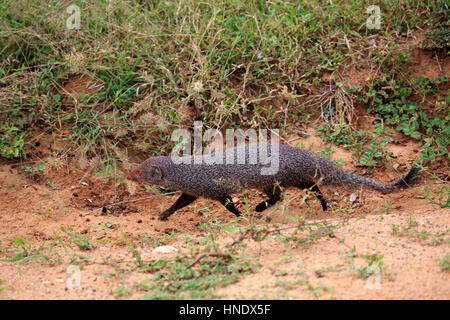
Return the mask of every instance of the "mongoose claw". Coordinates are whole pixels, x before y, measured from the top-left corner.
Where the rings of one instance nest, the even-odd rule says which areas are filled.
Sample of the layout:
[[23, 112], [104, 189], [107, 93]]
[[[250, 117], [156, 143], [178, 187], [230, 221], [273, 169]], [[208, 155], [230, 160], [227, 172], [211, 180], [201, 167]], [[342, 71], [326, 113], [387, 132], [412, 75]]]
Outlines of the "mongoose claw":
[[158, 216], [158, 219], [161, 220], [167, 220], [169, 215], [169, 214], [166, 213], [166, 212], [162, 212], [164, 213], [160, 213]]

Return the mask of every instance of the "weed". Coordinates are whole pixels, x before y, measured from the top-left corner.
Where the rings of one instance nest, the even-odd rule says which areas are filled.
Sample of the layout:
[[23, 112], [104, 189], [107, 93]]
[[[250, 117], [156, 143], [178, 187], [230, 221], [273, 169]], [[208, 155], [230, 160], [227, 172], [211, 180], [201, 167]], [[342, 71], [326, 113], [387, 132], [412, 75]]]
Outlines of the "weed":
[[258, 265], [246, 259], [242, 259], [219, 257], [206, 257], [194, 267], [190, 267], [192, 262], [184, 257], [177, 257], [171, 261], [166, 259], [156, 261], [149, 266], [149, 272], [153, 272], [153, 278], [150, 280], [146, 280], [136, 285], [136, 287], [142, 290], [151, 292], [143, 297], [143, 299], [206, 298], [216, 297], [213, 292], [215, 287], [219, 286], [225, 286], [236, 282], [241, 276], [255, 271]]
[[12, 249], [16, 252], [17, 252], [15, 256], [13, 258], [5, 259], [0, 259], [0, 261], [9, 262], [15, 262], [24, 259], [30, 255], [31, 249], [31, 245], [25, 241], [23, 237], [19, 238], [15, 238], [11, 241], [12, 243]]
[[443, 185], [438, 188], [437, 191], [433, 191], [431, 187], [432, 186], [425, 185], [422, 189], [423, 192], [426, 200], [433, 204], [435, 204], [442, 208], [448, 208], [450, 205], [450, 191], [448, 186], [447, 185]]
[[[52, 264], [56, 264], [60, 262], [58, 253], [52, 251], [55, 244], [51, 243], [49, 247], [46, 247], [46, 241], [43, 241], [37, 248], [33, 248], [31, 243], [26, 242], [23, 237], [18, 237], [11, 240], [11, 244], [9, 247], [3, 248], [0, 252], [4, 251], [7, 252], [11, 251], [16, 254], [10, 258], [0, 259], [0, 261], [7, 262], [19, 262], [22, 264], [32, 259], [40, 260], [46, 263]], [[48, 254], [44, 254], [45, 249], [47, 248]]]
[[168, 242], [169, 238], [165, 235], [162, 237], [157, 237], [153, 235], [149, 234], [142, 234], [140, 237], [142, 246], [152, 247], [156, 247], [166, 245]]
[[[261, 4], [249, 2], [238, 4], [214, 0], [207, 4], [197, 0], [189, 0], [188, 5], [180, 6], [172, 1], [137, 5], [132, 2], [101, 2], [93, 8], [84, 1], [76, 2], [82, 11], [82, 29], [68, 31], [64, 26], [66, 18], [64, 1], [50, 6], [43, 0], [5, 0], [1, 5], [2, 31], [0, 35], [0, 90], [1, 122], [0, 155], [9, 158], [26, 157], [25, 146], [32, 144], [31, 127], [47, 133], [53, 131], [64, 132], [62, 139], [67, 142], [67, 149], [79, 154], [83, 163], [106, 179], [117, 178], [117, 168], [125, 149], [155, 154], [167, 153], [172, 147], [170, 136], [173, 128], [191, 126], [193, 119], [200, 119], [210, 128], [244, 127], [279, 128], [287, 132], [290, 119], [311, 121], [305, 109], [297, 106], [309, 86], [317, 84], [324, 72], [335, 72], [347, 65], [349, 60], [357, 66], [369, 58], [389, 73], [401, 72], [408, 59], [407, 54], [399, 55], [396, 49], [397, 37], [430, 26], [443, 9], [436, 3], [424, 5], [418, 1], [406, 0], [393, 3], [379, 3], [386, 26], [376, 34], [387, 42], [381, 55], [379, 48], [368, 48], [365, 39], [374, 32], [365, 27], [365, 5], [355, 2], [335, 1], [323, 5], [316, 1], [299, 3], [277, 1]], [[342, 114], [332, 119], [347, 123], [347, 115], [353, 114], [353, 93], [339, 77], [330, 90], [332, 104], [321, 109], [330, 116]], [[380, 143], [374, 143], [366, 158], [370, 166], [377, 162], [375, 149]], [[361, 154], [362, 137], [354, 152]], [[402, 130], [413, 135], [409, 127], [402, 126]]]
[[[366, 110], [379, 116], [389, 125], [395, 125], [397, 130], [401, 131], [405, 135], [420, 141], [422, 143], [421, 154], [421, 158], [429, 160], [433, 162], [437, 156], [448, 155], [447, 149], [448, 141], [450, 138], [450, 114], [448, 108], [441, 114], [437, 114], [433, 118], [429, 118], [422, 105], [410, 100], [413, 91], [410, 84], [402, 81], [389, 81], [385, 78], [373, 82], [364, 96], [359, 99], [366, 102], [365, 106]], [[423, 96], [436, 92], [439, 87], [450, 80], [445, 77], [441, 77], [436, 80], [420, 76], [414, 82], [416, 90], [420, 92]]]
[[450, 255], [446, 254], [444, 258], [439, 261], [440, 266], [441, 270], [446, 271], [450, 271]]
[[59, 228], [66, 234], [70, 237], [72, 243], [76, 245], [79, 249], [84, 250], [88, 250], [92, 249], [92, 245], [88, 238], [84, 235], [80, 233], [76, 234], [75, 235], [69, 226], [67, 226], [67, 229], [62, 226]]
[[45, 164], [44, 163], [40, 163], [34, 167], [25, 166], [21, 166], [24, 171], [27, 177], [34, 180], [39, 180], [45, 168]]
[[131, 241], [127, 238], [125, 233], [121, 231], [120, 232], [122, 237], [124, 241], [127, 245], [134, 257], [136, 261], [141, 269], [145, 269], [147, 267], [145, 263], [143, 261], [140, 254], [135, 249]]
[[362, 279], [365, 279], [376, 273], [380, 272], [380, 273], [384, 271], [383, 263], [382, 258], [383, 260], [384, 255], [373, 254], [371, 255], [366, 255], [362, 254], [361, 257], [367, 264], [368, 265], [357, 269], [357, 271]]
[[418, 229], [418, 222], [414, 221], [408, 216], [406, 225], [401, 225], [401, 226], [392, 223], [391, 228], [392, 234], [400, 237], [405, 236], [409, 236], [417, 239], [423, 241], [427, 240], [431, 237], [429, 244], [436, 246], [437, 245], [448, 242], [450, 240], [443, 237], [450, 231], [450, 227], [443, 231], [439, 230], [432, 234], [425, 229], [421, 230]]
[[26, 157], [26, 153], [24, 147], [25, 143], [24, 139], [27, 132], [21, 130], [17, 127], [12, 124], [6, 122], [0, 125], [0, 156], [7, 158], [13, 158]]

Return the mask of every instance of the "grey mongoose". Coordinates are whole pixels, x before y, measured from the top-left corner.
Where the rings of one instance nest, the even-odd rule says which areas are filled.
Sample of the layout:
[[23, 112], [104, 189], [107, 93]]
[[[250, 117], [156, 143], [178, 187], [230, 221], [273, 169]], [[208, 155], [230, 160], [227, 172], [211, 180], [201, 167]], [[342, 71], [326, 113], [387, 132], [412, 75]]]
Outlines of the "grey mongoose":
[[[144, 182], [182, 191], [181, 195], [171, 207], [158, 215], [159, 219], [165, 220], [177, 210], [190, 204], [199, 197], [203, 197], [217, 200], [231, 212], [239, 217], [241, 213], [235, 207], [231, 199], [231, 194], [250, 188], [262, 190], [269, 198], [256, 206], [256, 211], [260, 212], [273, 205], [280, 200], [281, 188], [288, 187], [297, 187], [301, 189], [311, 188], [314, 193], [321, 203], [323, 210], [327, 210], [327, 205], [319, 188], [318, 184], [347, 186], [352, 188], [365, 187], [386, 193], [408, 185], [419, 169], [413, 166], [405, 176], [396, 181], [388, 183], [380, 182], [374, 180], [337, 167], [332, 161], [309, 151], [282, 144], [274, 144], [261, 142], [237, 146], [205, 155], [183, 156], [185, 157], [158, 156], [152, 157], [146, 160], [126, 178], [130, 180], [140, 182]], [[267, 168], [268, 163], [259, 160], [261, 155], [260, 150], [266, 150], [267, 157], [272, 156], [272, 147], [278, 147], [278, 170], [270, 175], [262, 174], [262, 169]], [[245, 155], [245, 161], [238, 161], [238, 155]], [[255, 155], [257, 161], [252, 160]], [[221, 164], [217, 159], [222, 159]]]

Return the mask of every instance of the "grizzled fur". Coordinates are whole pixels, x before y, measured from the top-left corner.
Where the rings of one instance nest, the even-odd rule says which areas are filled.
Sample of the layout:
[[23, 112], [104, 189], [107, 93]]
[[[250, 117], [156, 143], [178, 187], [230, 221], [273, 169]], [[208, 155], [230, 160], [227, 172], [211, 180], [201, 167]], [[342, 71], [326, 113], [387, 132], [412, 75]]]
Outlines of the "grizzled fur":
[[[183, 159], [188, 162], [175, 164], [171, 157], [162, 156], [152, 157], [145, 161], [126, 178], [131, 180], [141, 181], [183, 191], [182, 195], [173, 206], [161, 214], [159, 218], [164, 219], [177, 210], [191, 203], [199, 197], [204, 197], [218, 200], [229, 210], [238, 216], [241, 215], [231, 201], [230, 195], [245, 189], [254, 188], [264, 191], [270, 199], [258, 205], [256, 209], [259, 212], [274, 204], [280, 199], [281, 187], [312, 188], [321, 202], [323, 209], [326, 210], [326, 204], [318, 188], [319, 184], [348, 186], [353, 188], [364, 187], [371, 188], [383, 192], [388, 192], [400, 187], [407, 185], [418, 169], [414, 166], [406, 176], [394, 182], [386, 183], [376, 181], [339, 168], [331, 161], [314, 153], [304, 150], [285, 145], [279, 145], [279, 169], [274, 175], [261, 175], [261, 169], [270, 165], [258, 162], [252, 165], [249, 159], [260, 159], [250, 157], [259, 154], [259, 144], [247, 144], [217, 152], [223, 157], [223, 164], [208, 164], [209, 157], [214, 157], [218, 154], [205, 155], [198, 163], [194, 158], [200, 156], [189, 156]], [[239, 165], [236, 158], [239, 153], [245, 153], [245, 163]], [[231, 152], [234, 156], [234, 164], [226, 164], [227, 155]], [[268, 156], [271, 156], [270, 142], [261, 146], [266, 148]]]

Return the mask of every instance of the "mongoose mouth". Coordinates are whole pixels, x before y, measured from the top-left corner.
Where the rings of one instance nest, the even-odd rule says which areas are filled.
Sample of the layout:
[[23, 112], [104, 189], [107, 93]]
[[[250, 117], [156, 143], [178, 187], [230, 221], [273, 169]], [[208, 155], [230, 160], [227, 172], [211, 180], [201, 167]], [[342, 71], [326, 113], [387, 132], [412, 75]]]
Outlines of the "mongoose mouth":
[[138, 181], [136, 180], [142, 179], [142, 178], [144, 174], [141, 170], [136, 170], [134, 171], [126, 177], [127, 180]]

